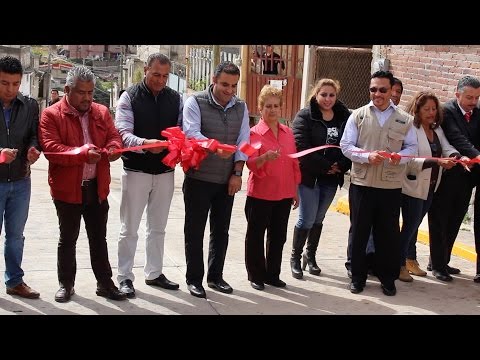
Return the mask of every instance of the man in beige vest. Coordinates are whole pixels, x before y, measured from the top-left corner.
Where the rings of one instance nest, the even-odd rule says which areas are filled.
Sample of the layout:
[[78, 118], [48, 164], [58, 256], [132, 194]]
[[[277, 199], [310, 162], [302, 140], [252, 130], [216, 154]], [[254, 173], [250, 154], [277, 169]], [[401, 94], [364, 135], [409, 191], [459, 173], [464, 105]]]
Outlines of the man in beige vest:
[[367, 280], [366, 245], [372, 228], [376, 252], [376, 272], [384, 295], [392, 296], [396, 294], [395, 280], [399, 274], [400, 238], [399, 220], [402, 179], [407, 158], [401, 156], [415, 155], [417, 150], [417, 140], [412, 124], [413, 117], [394, 105], [391, 99], [394, 77], [389, 71], [378, 71], [372, 74], [369, 88], [371, 101], [366, 105], [354, 111], [348, 120], [340, 144], [343, 154], [352, 160], [351, 181], [349, 192], [349, 201], [352, 237], [352, 253], [351, 264], [352, 280], [349, 288], [352, 293], [362, 292]]

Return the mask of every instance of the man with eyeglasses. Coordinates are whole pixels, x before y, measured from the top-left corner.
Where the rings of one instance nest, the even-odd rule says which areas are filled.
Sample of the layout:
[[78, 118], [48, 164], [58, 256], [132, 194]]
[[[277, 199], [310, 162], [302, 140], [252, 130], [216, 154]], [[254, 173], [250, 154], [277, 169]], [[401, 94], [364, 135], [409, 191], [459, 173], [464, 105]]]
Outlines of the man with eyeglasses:
[[[369, 238], [366, 248], [368, 273], [375, 276], [375, 249], [372, 232], [371, 231]], [[394, 76], [394, 84], [392, 87], [392, 91], [391, 100], [395, 106], [399, 105], [403, 91], [403, 84], [401, 80]], [[345, 262], [345, 266], [347, 269], [347, 274], [350, 279], [351, 277], [351, 228], [349, 231], [347, 251], [347, 261]], [[401, 273], [399, 279], [402, 280], [402, 275]]]
[[352, 279], [349, 288], [352, 293], [361, 293], [365, 287], [367, 276], [366, 247], [370, 232], [372, 230], [376, 252], [376, 273], [380, 281], [383, 293], [388, 296], [396, 295], [395, 281], [399, 276], [400, 237], [399, 219], [401, 199], [402, 178], [408, 158], [400, 157], [415, 155], [417, 151], [417, 139], [412, 125], [413, 117], [393, 104], [391, 97], [394, 80], [392, 73], [385, 71], [377, 71], [371, 76], [370, 87], [370, 103], [354, 111], [348, 120], [340, 144], [343, 154], [352, 160], [351, 181], [349, 192], [349, 199], [352, 239], [351, 269]]

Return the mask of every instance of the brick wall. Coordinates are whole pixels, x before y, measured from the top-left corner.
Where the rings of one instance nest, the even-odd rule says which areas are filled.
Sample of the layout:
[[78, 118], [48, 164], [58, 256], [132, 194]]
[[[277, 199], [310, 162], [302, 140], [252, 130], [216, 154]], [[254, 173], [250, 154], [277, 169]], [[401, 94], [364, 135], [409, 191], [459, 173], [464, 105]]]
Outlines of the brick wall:
[[383, 55], [390, 60], [390, 69], [396, 77], [402, 80], [404, 87], [404, 91], [400, 105], [403, 106], [408, 102], [417, 91], [429, 89], [434, 92], [442, 103], [454, 97], [455, 89], [459, 79], [463, 76], [470, 75], [480, 78], [480, 45], [388, 45], [383, 47]]

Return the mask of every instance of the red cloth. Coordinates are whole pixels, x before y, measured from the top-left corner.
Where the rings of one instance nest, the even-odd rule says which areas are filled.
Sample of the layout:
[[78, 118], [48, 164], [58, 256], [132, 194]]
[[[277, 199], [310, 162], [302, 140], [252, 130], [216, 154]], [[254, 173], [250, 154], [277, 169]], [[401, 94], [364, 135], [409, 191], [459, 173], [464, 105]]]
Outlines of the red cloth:
[[[74, 115], [67, 102], [65, 96], [58, 102], [42, 111], [39, 126], [39, 142], [44, 152], [62, 152], [74, 150], [84, 145], [83, 135], [79, 119]], [[49, 154], [44, 156], [49, 160], [48, 179], [51, 194], [54, 199], [70, 203], [81, 204], [82, 200], [81, 182], [84, 164], [87, 160], [88, 147], [84, 147], [78, 155], [70, 156]], [[122, 139], [115, 126], [108, 108], [100, 104], [92, 103], [91, 109], [89, 113], [89, 131], [94, 146], [107, 149], [112, 148], [118, 149], [122, 148]], [[110, 165], [107, 155], [103, 154], [101, 159], [97, 164], [97, 181], [99, 198], [104, 201], [109, 194], [110, 174]]]
[[[296, 152], [296, 146], [292, 130], [288, 127], [278, 123], [278, 138], [276, 138], [266, 123], [261, 119], [257, 125], [251, 128], [250, 137], [250, 142], [254, 144], [260, 143], [261, 147], [248, 159], [247, 166], [250, 170], [247, 186], [247, 195], [260, 199], [276, 201], [287, 198], [293, 198], [297, 191], [297, 187], [301, 180], [301, 176], [298, 159], [290, 158], [288, 155]], [[255, 163], [258, 157], [269, 150], [280, 150], [280, 156], [275, 160], [265, 162], [262, 167], [257, 168]]]
[[471, 112], [467, 112], [464, 114], [465, 120], [466, 118], [467, 123], [470, 122], [471, 116], [472, 115]]

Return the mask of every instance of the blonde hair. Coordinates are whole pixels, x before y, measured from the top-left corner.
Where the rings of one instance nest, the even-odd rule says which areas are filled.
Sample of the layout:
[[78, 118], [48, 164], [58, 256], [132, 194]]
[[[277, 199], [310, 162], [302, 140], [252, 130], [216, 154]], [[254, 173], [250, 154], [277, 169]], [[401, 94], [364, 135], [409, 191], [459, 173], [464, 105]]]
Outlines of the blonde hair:
[[281, 107], [283, 102], [282, 95], [283, 91], [270, 85], [265, 85], [261, 90], [259, 95], [258, 98], [258, 104], [259, 110], [263, 109], [265, 102], [268, 97], [276, 97], [280, 99], [280, 105]]
[[307, 99], [308, 103], [312, 98], [316, 97], [322, 87], [326, 86], [330, 86], [334, 88], [337, 96], [337, 98], [341, 88], [340, 83], [336, 80], [331, 79], [327, 78], [323, 78], [319, 80], [318, 80], [316, 84], [311, 91], [310, 95]]

